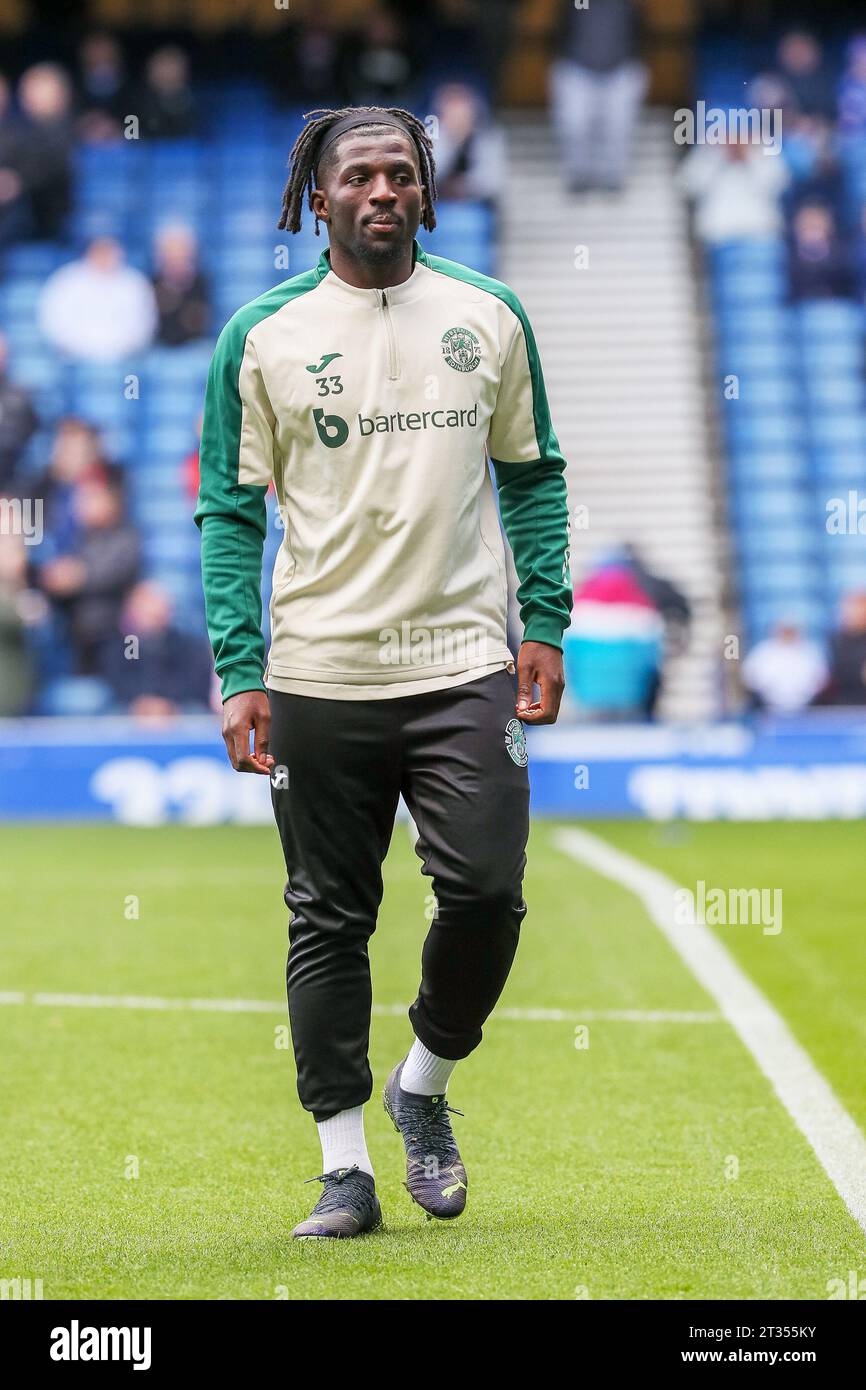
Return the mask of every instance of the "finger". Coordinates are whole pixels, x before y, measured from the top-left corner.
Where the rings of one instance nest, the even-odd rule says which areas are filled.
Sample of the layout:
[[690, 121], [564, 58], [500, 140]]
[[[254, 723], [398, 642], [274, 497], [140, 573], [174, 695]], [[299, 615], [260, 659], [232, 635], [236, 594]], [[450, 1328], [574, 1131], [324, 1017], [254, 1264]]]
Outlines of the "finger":
[[233, 768], [238, 771], [244, 772], [259, 771], [258, 767], [254, 764], [250, 751], [250, 728], [230, 725], [224, 734]]
[[260, 759], [256, 753], [249, 750], [249, 731], [247, 731], [246, 746], [244, 751], [243, 741], [239, 747], [237, 759], [235, 766], [237, 771], [262, 775], [270, 775], [270, 769], [266, 762]]
[[270, 776], [270, 768], [266, 765], [257, 761], [252, 755], [248, 755], [238, 767], [238, 771], [257, 774], [261, 775]]
[[563, 690], [562, 686], [559, 681], [548, 679], [543, 673], [539, 673], [537, 681], [539, 687], [540, 699], [530, 703], [526, 709], [518, 712], [525, 722], [536, 724], [552, 723], [556, 720]]
[[270, 718], [268, 714], [264, 714], [254, 720], [254, 733], [255, 731], [253, 758], [258, 765], [268, 770], [274, 765], [274, 759], [269, 753], [269, 738]]
[[233, 734], [229, 728], [224, 728], [222, 734], [226, 748], [227, 754], [232, 767], [237, 771], [237, 754]]
[[516, 709], [517, 713], [521, 714], [532, 706], [533, 684], [533, 668], [528, 668], [518, 672], [518, 683]]

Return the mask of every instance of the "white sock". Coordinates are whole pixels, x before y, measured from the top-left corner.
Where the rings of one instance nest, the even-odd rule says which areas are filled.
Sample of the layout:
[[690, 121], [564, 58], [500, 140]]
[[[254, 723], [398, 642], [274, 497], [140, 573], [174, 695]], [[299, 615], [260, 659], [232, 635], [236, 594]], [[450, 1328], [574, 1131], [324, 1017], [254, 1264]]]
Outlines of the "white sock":
[[365, 1140], [363, 1114], [363, 1105], [344, 1110], [325, 1120], [316, 1124], [322, 1148], [322, 1173], [328, 1173], [340, 1168], [347, 1168], [357, 1164], [360, 1170], [374, 1176]]
[[444, 1059], [431, 1052], [416, 1038], [405, 1062], [400, 1078], [400, 1086], [406, 1091], [427, 1096], [444, 1094], [451, 1074], [457, 1064], [456, 1060]]

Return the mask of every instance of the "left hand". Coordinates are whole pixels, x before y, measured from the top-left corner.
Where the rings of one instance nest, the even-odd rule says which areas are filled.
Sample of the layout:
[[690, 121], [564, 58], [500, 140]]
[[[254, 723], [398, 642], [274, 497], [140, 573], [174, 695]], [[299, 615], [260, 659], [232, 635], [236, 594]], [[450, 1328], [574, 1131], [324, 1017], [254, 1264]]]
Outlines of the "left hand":
[[[515, 714], [524, 722], [535, 724], [551, 724], [556, 722], [565, 685], [562, 652], [557, 648], [545, 643], [529, 641], [521, 644], [517, 660], [518, 694]], [[533, 684], [538, 684], [540, 691], [540, 701], [532, 700]]]

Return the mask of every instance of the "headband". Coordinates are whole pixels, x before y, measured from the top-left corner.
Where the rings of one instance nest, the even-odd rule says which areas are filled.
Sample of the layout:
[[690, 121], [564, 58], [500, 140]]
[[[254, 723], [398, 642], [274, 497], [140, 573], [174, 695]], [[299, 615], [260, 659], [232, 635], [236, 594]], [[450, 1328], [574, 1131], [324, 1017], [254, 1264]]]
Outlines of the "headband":
[[350, 130], [361, 126], [382, 125], [394, 127], [414, 142], [414, 137], [402, 120], [385, 112], [380, 115], [374, 111], [367, 111], [342, 118], [326, 131], [318, 145], [312, 167], [316, 172], [324, 150], [341, 136]]

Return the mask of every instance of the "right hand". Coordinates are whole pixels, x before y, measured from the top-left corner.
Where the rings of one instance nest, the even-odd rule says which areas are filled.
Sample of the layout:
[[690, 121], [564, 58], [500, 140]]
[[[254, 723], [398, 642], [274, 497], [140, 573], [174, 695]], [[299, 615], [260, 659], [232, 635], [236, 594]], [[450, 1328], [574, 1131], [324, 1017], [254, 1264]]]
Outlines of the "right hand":
[[[276, 760], [268, 753], [268, 744], [270, 724], [270, 709], [267, 695], [262, 691], [244, 691], [224, 701], [222, 731], [231, 763], [234, 769], [241, 772], [250, 772], [269, 776]], [[254, 749], [250, 752], [250, 730], [255, 732]]]

